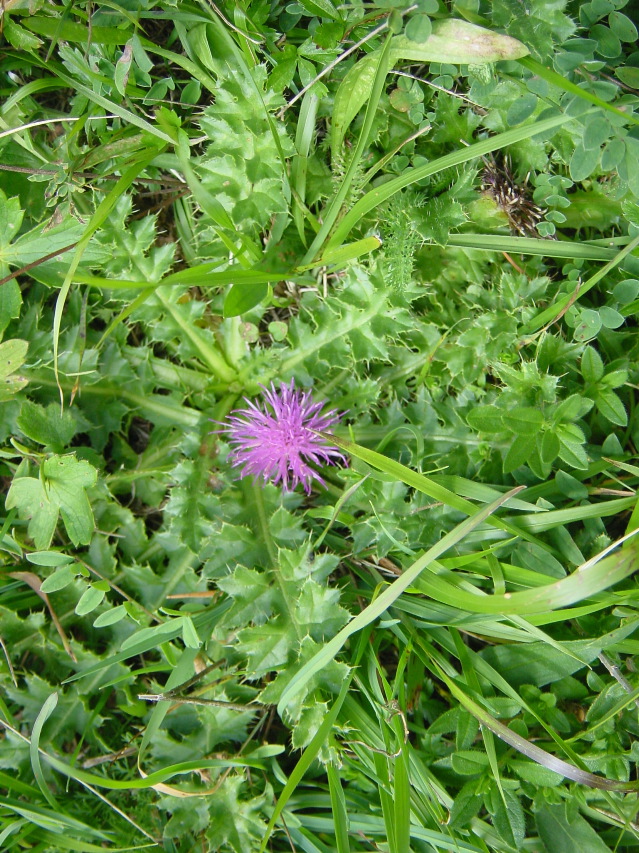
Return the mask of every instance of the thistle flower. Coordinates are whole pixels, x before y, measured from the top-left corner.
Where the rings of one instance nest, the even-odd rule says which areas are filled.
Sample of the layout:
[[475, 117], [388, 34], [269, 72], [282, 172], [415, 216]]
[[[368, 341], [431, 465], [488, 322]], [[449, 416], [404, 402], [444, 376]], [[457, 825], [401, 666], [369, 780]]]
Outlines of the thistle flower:
[[277, 389], [272, 382], [270, 390], [262, 386], [264, 402], [256, 403], [244, 398], [248, 408], [233, 411], [228, 418], [224, 430], [232, 447], [230, 457], [233, 467], [242, 467], [240, 477], [251, 475], [276, 484], [281, 483], [285, 491], [291, 491], [301, 482], [306, 493], [310, 495], [312, 480], [324, 484], [324, 480], [312, 465], [335, 464], [337, 460], [346, 461], [342, 453], [335, 447], [326, 442], [318, 432], [324, 432], [339, 421], [340, 416], [335, 409], [322, 413], [322, 402], [311, 402], [311, 394], [296, 389], [294, 379], [288, 384], [283, 384]]

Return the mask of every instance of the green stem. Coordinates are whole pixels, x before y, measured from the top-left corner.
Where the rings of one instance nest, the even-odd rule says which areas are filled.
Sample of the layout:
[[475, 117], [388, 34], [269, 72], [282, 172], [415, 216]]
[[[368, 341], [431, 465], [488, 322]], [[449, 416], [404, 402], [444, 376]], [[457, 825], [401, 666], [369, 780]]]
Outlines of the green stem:
[[180, 328], [195, 347], [201, 359], [211, 370], [214, 375], [223, 381], [230, 383], [236, 379], [237, 375], [235, 371], [226, 361], [220, 353], [209, 344], [199, 332], [199, 330], [186, 321], [175, 307], [163, 293], [164, 288], [158, 288], [155, 293], [156, 297], [166, 311]]
[[273, 568], [277, 566], [277, 553], [275, 544], [270, 531], [266, 514], [262, 490], [262, 488], [257, 482], [252, 483], [251, 497], [256, 510], [258, 526], [267, 551], [271, 567]]

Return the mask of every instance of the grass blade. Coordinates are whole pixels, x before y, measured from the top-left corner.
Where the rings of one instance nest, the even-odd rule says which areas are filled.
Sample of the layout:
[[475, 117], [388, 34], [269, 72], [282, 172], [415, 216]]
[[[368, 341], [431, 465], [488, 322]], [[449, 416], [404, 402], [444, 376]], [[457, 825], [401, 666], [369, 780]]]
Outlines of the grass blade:
[[267, 844], [273, 829], [287, 803], [316, 757], [320, 749], [326, 740], [330, 733], [349, 690], [352, 678], [352, 673], [345, 680], [336, 699], [310, 743], [305, 749], [284, 787], [279, 797], [266, 829], [259, 853], [264, 853]]
[[335, 824], [335, 834], [337, 849], [338, 853], [350, 853], [350, 845], [348, 837], [348, 827], [349, 823], [344, 792], [341, 783], [337, 770], [333, 764], [328, 764], [327, 771], [332, 811]]
[[631, 113], [625, 112], [613, 106], [597, 96], [580, 87], [558, 73], [535, 60], [530, 55], [517, 60], [521, 65], [529, 70], [535, 75], [560, 88], [602, 109], [622, 117], [627, 121], [634, 124], [639, 124], [639, 119]]
[[47, 783], [44, 777], [40, 760], [40, 752], [39, 743], [43, 727], [57, 706], [58, 700], [58, 695], [55, 691], [45, 701], [34, 723], [31, 740], [29, 746], [30, 756], [33, 772], [40, 789], [49, 803], [57, 814], [61, 812], [61, 808], [57, 801], [51, 792]]
[[434, 160], [426, 165], [406, 170], [403, 174], [371, 190], [352, 207], [339, 223], [328, 243], [328, 249], [342, 244], [350, 232], [368, 213], [402, 189], [418, 181], [451, 167], [456, 166], [518, 142], [558, 128], [575, 119], [571, 116], [559, 115], [519, 128], [507, 131]]

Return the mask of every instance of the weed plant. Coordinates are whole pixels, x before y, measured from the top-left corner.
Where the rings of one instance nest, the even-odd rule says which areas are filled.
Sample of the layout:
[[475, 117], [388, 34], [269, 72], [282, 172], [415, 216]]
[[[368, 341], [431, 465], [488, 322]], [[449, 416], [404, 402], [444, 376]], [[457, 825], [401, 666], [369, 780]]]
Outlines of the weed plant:
[[635, 4], [622, 0], [416, 0], [293, 0], [116, 0], [3, 0], [0, 11], [0, 478], [0, 850], [40, 853], [149, 850], [210, 852], [599, 853], [638, 850], [639, 610], [637, 529], [639, 340], [639, 61]]

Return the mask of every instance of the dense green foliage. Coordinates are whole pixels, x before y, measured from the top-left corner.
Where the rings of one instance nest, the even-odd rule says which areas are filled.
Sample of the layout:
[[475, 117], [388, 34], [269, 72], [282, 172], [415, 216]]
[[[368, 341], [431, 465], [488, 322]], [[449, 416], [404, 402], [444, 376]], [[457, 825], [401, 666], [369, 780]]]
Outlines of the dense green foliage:
[[[0, 379], [0, 849], [12, 850], [309, 851], [604, 853], [639, 849], [637, 812], [639, 599], [635, 575], [637, 528], [639, 353], [639, 56], [632, 4], [624, 0], [470, 0], [405, 2], [118, 0], [111, 2], [4, 0], [0, 14]], [[219, 423], [247, 397], [291, 379], [345, 414], [335, 437], [350, 463], [322, 471], [328, 484], [307, 495], [239, 478]]]

